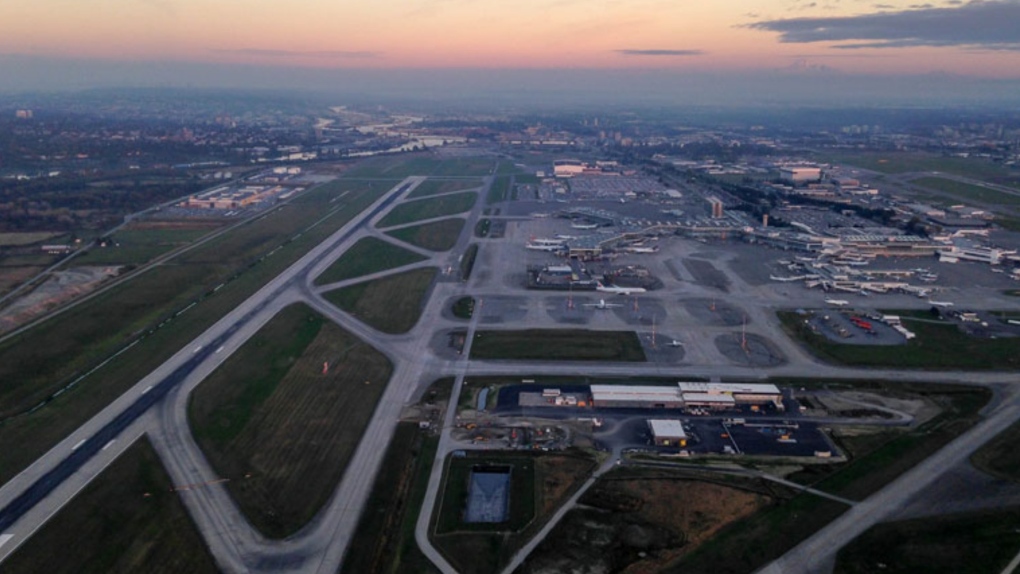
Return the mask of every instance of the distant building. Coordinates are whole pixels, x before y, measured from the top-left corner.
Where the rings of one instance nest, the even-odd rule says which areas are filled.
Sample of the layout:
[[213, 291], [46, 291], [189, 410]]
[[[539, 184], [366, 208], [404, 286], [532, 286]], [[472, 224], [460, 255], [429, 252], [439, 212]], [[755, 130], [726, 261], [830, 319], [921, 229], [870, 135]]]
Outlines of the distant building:
[[783, 167], [779, 170], [781, 179], [787, 182], [795, 185], [800, 184], [804, 184], [812, 182], [819, 182], [821, 179], [821, 168], [816, 166], [792, 166], [790, 167]]
[[554, 173], [555, 177], [572, 177], [583, 173], [587, 167], [585, 163], [579, 160], [573, 159], [554, 160]]
[[714, 196], [710, 196], [705, 199], [710, 203], [711, 209], [711, 217], [714, 219], [720, 219], [724, 217], [724, 206], [721, 200]]
[[18, 119], [29, 119], [33, 118], [33, 111], [29, 109], [20, 109], [15, 111], [15, 117]]

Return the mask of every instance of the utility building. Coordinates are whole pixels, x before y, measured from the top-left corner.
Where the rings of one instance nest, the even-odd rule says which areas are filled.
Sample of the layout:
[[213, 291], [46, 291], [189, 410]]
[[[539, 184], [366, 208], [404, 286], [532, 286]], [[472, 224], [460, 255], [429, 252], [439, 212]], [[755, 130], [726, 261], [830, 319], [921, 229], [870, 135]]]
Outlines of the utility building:
[[670, 446], [685, 447], [687, 444], [687, 436], [680, 421], [676, 420], [662, 420], [655, 419], [647, 421], [652, 433], [654, 444], [660, 446]]

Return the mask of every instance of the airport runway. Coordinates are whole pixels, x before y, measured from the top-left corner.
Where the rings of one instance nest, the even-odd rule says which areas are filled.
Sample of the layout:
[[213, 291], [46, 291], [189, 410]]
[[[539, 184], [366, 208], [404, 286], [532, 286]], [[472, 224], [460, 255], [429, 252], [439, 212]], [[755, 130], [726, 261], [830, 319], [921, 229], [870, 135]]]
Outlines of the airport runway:
[[[1020, 393], [1014, 392], [1015, 373], [932, 372], [845, 368], [822, 364], [784, 336], [768, 337], [785, 356], [786, 364], [772, 367], [743, 366], [727, 359], [711, 342], [713, 337], [734, 331], [732, 327], [701, 325], [678, 303], [683, 299], [737, 300], [744, 309], [748, 332], [766, 336], [782, 332], [774, 312], [784, 301], [774, 285], [760, 288], [733, 275], [728, 295], [691, 282], [670, 281], [664, 289], [641, 296], [669, 312], [659, 329], [680, 336], [687, 352], [683, 361], [626, 364], [582, 362], [467, 361], [472, 336], [484, 314], [480, 308], [468, 324], [444, 315], [445, 302], [468, 293], [480, 299], [527, 296], [521, 283], [505, 272], [533, 257], [514, 241], [520, 221], [509, 222], [504, 240], [472, 238], [474, 220], [481, 216], [489, 177], [454, 249], [437, 254], [405, 245], [428, 260], [375, 275], [381, 276], [423, 266], [458, 269], [458, 257], [471, 241], [481, 245], [474, 275], [468, 284], [442, 276], [436, 281], [421, 320], [408, 334], [381, 334], [321, 299], [322, 292], [367, 278], [314, 287], [311, 281], [360, 238], [371, 236], [392, 240], [372, 225], [425, 178], [408, 178], [381, 197], [367, 210], [323, 242], [6, 485], [0, 491], [0, 561], [67, 502], [134, 440], [147, 432], [175, 484], [196, 484], [218, 479], [192, 437], [187, 422], [187, 397], [193, 389], [286, 305], [302, 301], [385, 354], [394, 364], [394, 373], [334, 495], [324, 509], [299, 534], [285, 540], [267, 540], [249, 525], [221, 483], [181, 494], [220, 567], [228, 572], [337, 572], [402, 409], [431, 381], [454, 374], [457, 392], [465, 376], [578, 375], [605, 377], [644, 375], [662, 377], [764, 378], [770, 376], [812, 376], [820, 378], [860, 378], [988, 385], [999, 389], [994, 411], [982, 423], [812, 537], [769, 568], [767, 572], [810, 572], [793, 565], [825, 563], [836, 550], [870, 525], [888, 517], [946, 468], [963, 460], [981, 444], [1020, 417]], [[531, 295], [523, 318], [485, 328], [564, 327], [537, 302], [549, 294]], [[430, 511], [438, 495], [443, 459], [454, 445], [449, 435], [455, 413], [454, 405], [448, 411], [424, 507]], [[463, 357], [447, 356], [432, 346], [434, 333], [455, 328], [469, 331]], [[454, 571], [427, 539], [430, 512], [422, 511], [415, 535], [424, 553], [445, 572]], [[598, 316], [593, 328], [633, 330], [625, 315], [591, 309]], [[526, 559], [526, 550], [515, 561]]]

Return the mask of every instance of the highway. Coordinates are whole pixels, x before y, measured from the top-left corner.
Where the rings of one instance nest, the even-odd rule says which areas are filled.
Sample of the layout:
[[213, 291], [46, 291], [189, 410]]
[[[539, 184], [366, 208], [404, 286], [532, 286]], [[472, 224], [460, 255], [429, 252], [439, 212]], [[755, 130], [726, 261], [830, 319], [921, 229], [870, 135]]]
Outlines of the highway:
[[[733, 333], [733, 327], [692, 324], [690, 314], [672, 313], [658, 328], [683, 340], [683, 361], [643, 363], [468, 361], [475, 330], [564, 327], [547, 308], [558, 304], [557, 295], [523, 296], [520, 284], [499, 273], [523, 263], [523, 248], [513, 242], [516, 223], [507, 228], [507, 240], [484, 240], [470, 284], [442, 276], [436, 281], [420, 322], [407, 334], [389, 335], [378, 332], [323, 300], [324, 291], [367, 279], [363, 277], [319, 287], [312, 280], [357, 241], [365, 237], [388, 238], [373, 225], [426, 178], [412, 176], [399, 184], [184, 348], [0, 490], [0, 563], [134, 440], [148, 434], [175, 485], [204, 483], [218, 479], [188, 429], [187, 400], [193, 389], [285, 306], [302, 301], [385, 354], [394, 364], [394, 372], [359, 445], [327, 506], [302, 531], [285, 540], [268, 540], [249, 525], [222, 483], [180, 493], [219, 565], [225, 572], [336, 572], [344, 557], [401, 411], [430, 382], [443, 376], [455, 376], [454, 398], [467, 376], [579, 375], [594, 377], [662, 377], [763, 378], [773, 376], [878, 379], [958, 384], [962, 381], [994, 388], [997, 396], [985, 421], [803, 543], [765, 572], [816, 572], [830, 561], [836, 550], [869, 525], [893, 515], [912, 496], [1020, 416], [1020, 397], [1014, 372], [932, 372], [837, 367], [821, 363], [783, 335], [771, 340], [786, 359], [779, 366], [746, 366], [727, 359], [711, 342], [716, 336]], [[757, 286], [737, 281], [728, 297], [745, 305], [752, 331], [767, 337], [781, 332], [774, 310], [785, 303], [785, 286]], [[443, 461], [454, 445], [449, 433], [455, 422], [456, 401], [450, 401], [422, 512], [416, 526], [416, 539], [426, 555], [445, 573], [456, 572], [428, 540], [429, 519], [439, 493]], [[370, 276], [378, 277], [423, 266], [458, 269], [458, 257], [472, 240], [471, 230], [485, 205], [478, 201], [456, 246], [447, 253], [435, 253], [408, 246], [428, 260]], [[641, 296], [642, 300], [673, 308], [681, 297], [714, 298], [720, 295], [692, 281]], [[526, 317], [515, 321], [487, 311], [486, 299], [525, 298]], [[481, 300], [471, 321], [466, 324], [443, 313], [450, 300], [468, 293]], [[452, 356], [436, 343], [444, 332], [468, 328], [463, 356]], [[625, 315], [592, 310], [590, 328], [613, 329], [628, 328]], [[513, 559], [519, 565], [556, 522], [552, 522]], [[569, 503], [556, 514], [556, 521], [569, 509]], [[491, 176], [479, 192], [484, 199]]]

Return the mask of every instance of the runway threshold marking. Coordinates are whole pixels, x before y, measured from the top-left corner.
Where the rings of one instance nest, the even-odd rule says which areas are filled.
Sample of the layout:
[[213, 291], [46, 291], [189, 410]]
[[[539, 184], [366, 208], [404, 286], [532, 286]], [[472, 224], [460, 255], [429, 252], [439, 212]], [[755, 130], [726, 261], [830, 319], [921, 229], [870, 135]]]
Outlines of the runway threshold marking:
[[0, 534], [0, 548], [1, 548], [10, 540], [15, 536], [12, 534]]

